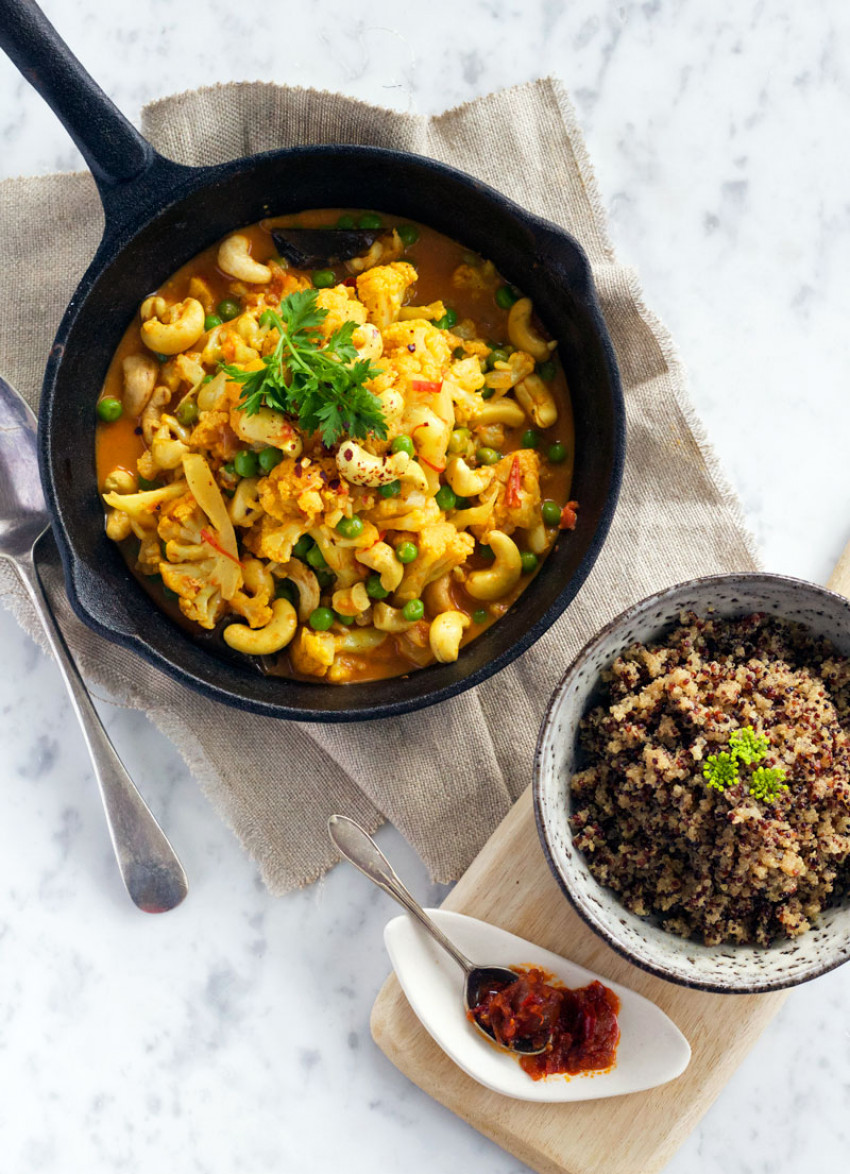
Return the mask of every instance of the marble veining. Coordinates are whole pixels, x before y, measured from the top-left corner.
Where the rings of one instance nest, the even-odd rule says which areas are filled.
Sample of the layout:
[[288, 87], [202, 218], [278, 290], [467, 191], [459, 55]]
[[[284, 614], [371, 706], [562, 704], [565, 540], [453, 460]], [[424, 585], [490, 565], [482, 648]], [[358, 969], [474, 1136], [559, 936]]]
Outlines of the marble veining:
[[[620, 255], [639, 270], [649, 304], [670, 324], [689, 372], [693, 397], [771, 569], [824, 581], [850, 533], [850, 464], [846, 459], [850, 213], [847, 153], [850, 9], [838, 0], [811, 5], [743, 0], [733, 6], [600, 0], [466, 0], [432, 0], [425, 10], [383, 0], [236, 6], [222, 1], [44, 0], [43, 6], [105, 89], [134, 120], [146, 100], [212, 81], [262, 79], [334, 89], [403, 110], [433, 113], [493, 89], [549, 73], [560, 76], [573, 93]], [[136, 713], [102, 707], [115, 741], [183, 857], [193, 887], [187, 904], [165, 918], [147, 919], [134, 911], [120, 890], [88, 762], [54, 668], [0, 610], [0, 1089], [0, 1174], [172, 1171], [229, 1174], [344, 1167], [350, 1171], [521, 1173], [524, 1168], [401, 1078], [370, 1041], [367, 1014], [387, 968], [380, 931], [395, 909], [348, 868], [285, 900], [271, 901], [231, 835], [214, 816], [172, 747]], [[843, 1167], [850, 1144], [850, 968], [798, 989], [667, 1170], [672, 1174], [792, 1174]], [[0, 59], [0, 177], [77, 168], [81, 160], [60, 125], [4, 59]], [[441, 899], [398, 834], [386, 828], [379, 837], [425, 903]]]

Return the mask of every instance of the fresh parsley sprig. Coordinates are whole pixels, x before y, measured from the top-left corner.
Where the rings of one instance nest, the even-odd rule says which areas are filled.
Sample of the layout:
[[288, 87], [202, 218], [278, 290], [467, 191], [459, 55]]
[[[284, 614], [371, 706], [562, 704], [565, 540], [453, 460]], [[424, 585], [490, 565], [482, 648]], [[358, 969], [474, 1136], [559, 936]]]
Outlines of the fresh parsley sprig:
[[359, 358], [352, 339], [358, 323], [347, 321], [325, 340], [320, 328], [329, 311], [317, 305], [318, 291], [311, 289], [292, 293], [281, 302], [280, 311], [265, 310], [260, 320], [262, 324], [276, 327], [280, 335], [274, 351], [262, 359], [263, 366], [251, 372], [229, 364], [218, 364], [230, 379], [242, 385], [240, 405], [247, 414], [254, 415], [263, 404], [296, 417], [300, 428], [307, 433], [320, 432], [325, 446], [333, 446], [343, 437], [364, 438], [371, 434], [380, 439], [386, 439], [387, 429], [380, 401], [364, 384], [381, 373], [369, 360]]

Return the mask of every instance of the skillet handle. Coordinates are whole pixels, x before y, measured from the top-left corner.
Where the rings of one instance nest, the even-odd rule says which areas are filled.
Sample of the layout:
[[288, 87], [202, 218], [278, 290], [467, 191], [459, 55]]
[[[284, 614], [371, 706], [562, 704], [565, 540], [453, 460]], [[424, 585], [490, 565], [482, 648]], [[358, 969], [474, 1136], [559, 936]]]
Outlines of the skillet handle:
[[109, 220], [110, 194], [119, 186], [137, 178], [157, 164], [170, 169], [179, 167], [161, 158], [89, 75], [33, 0], [0, 0], [0, 46], [60, 119], [83, 155], [95, 179]]

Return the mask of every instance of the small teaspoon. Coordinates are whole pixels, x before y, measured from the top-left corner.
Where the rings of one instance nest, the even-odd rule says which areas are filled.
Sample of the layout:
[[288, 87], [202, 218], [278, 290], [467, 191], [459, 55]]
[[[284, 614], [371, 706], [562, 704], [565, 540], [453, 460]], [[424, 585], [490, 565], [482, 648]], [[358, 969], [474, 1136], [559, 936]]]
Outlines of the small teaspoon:
[[[331, 840], [342, 855], [378, 887], [396, 900], [410, 916], [417, 920], [464, 972], [464, 1005], [467, 1013], [472, 1012], [479, 1002], [481, 994], [494, 984], [504, 985], [515, 982], [519, 975], [510, 968], [499, 966], [475, 966], [447, 937], [410, 894], [374, 841], [361, 826], [347, 816], [335, 814], [328, 819], [328, 829]], [[525, 1055], [534, 1055], [545, 1051], [549, 1041], [520, 1039], [506, 1043], [501, 1042], [473, 1016], [468, 1014], [469, 1019], [487, 1039], [510, 1051]]]

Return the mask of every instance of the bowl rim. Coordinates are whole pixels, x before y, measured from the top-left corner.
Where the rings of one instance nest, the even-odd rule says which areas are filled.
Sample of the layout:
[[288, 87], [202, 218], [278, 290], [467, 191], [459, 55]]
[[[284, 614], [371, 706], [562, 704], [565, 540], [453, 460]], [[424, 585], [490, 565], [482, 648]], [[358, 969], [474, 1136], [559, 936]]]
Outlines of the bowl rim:
[[[607, 538], [621, 491], [626, 449], [625, 401], [615, 351], [602, 311], [590, 263], [579, 241], [567, 230], [526, 209], [496, 189], [457, 168], [416, 153], [366, 145], [334, 143], [272, 150], [207, 167], [183, 168], [168, 195], [154, 208], [147, 202], [136, 214], [106, 235], [70, 301], [58, 329], [45, 370], [39, 416], [39, 454], [43, 480], [70, 603], [77, 616], [93, 630], [121, 647], [128, 648], [171, 678], [233, 708], [275, 718], [321, 723], [367, 721], [406, 714], [445, 701], [478, 685], [514, 661], [553, 625], [582, 587]], [[405, 162], [429, 175], [442, 176], [488, 200], [497, 208], [539, 236], [555, 233], [572, 249], [582, 268], [582, 279], [575, 289], [592, 322], [592, 330], [601, 352], [610, 389], [613, 422], [612, 459], [605, 499], [596, 527], [574, 571], [545, 611], [503, 650], [460, 678], [430, 689], [426, 680], [415, 695], [393, 699], [391, 678], [386, 678], [387, 700], [352, 708], [346, 704], [344, 691], [336, 703], [321, 708], [305, 707], [300, 701], [271, 701], [238, 691], [238, 685], [216, 682], [214, 672], [196, 671], [150, 645], [139, 632], [120, 629], [90, 605], [84, 583], [92, 571], [78, 556], [67, 528], [53, 463], [53, 418], [64, 348], [74, 332], [83, 305], [106, 271], [139, 233], [198, 191], [267, 163], [325, 156]], [[311, 689], [341, 688], [317, 683]]]
[[[554, 710], [576, 673], [599, 644], [638, 613], [691, 588], [714, 585], [722, 586], [743, 580], [760, 581], [767, 584], [781, 583], [794, 589], [803, 589], [845, 606], [850, 622], [850, 599], [818, 584], [793, 576], [763, 571], [717, 573], [685, 580], [653, 593], [630, 605], [600, 628], [580, 649], [551, 693], [539, 730], [533, 760], [532, 795], [535, 823], [541, 846], [549, 868], [569, 903], [587, 926], [620, 956], [639, 969], [678, 986], [720, 994], [738, 995], [769, 993], [792, 988], [814, 980], [850, 961], [850, 949], [846, 956], [815, 965], [810, 972], [799, 977], [752, 980], [733, 985], [708, 980], [692, 979], [672, 973], [661, 964], [636, 957], [609, 929], [594, 918], [581, 900], [576, 897], [557, 864], [546, 821], [542, 813], [542, 770], [544, 743], [552, 730]], [[736, 943], [726, 943], [725, 949], [736, 949]], [[607, 888], [592, 878], [600, 889]]]

